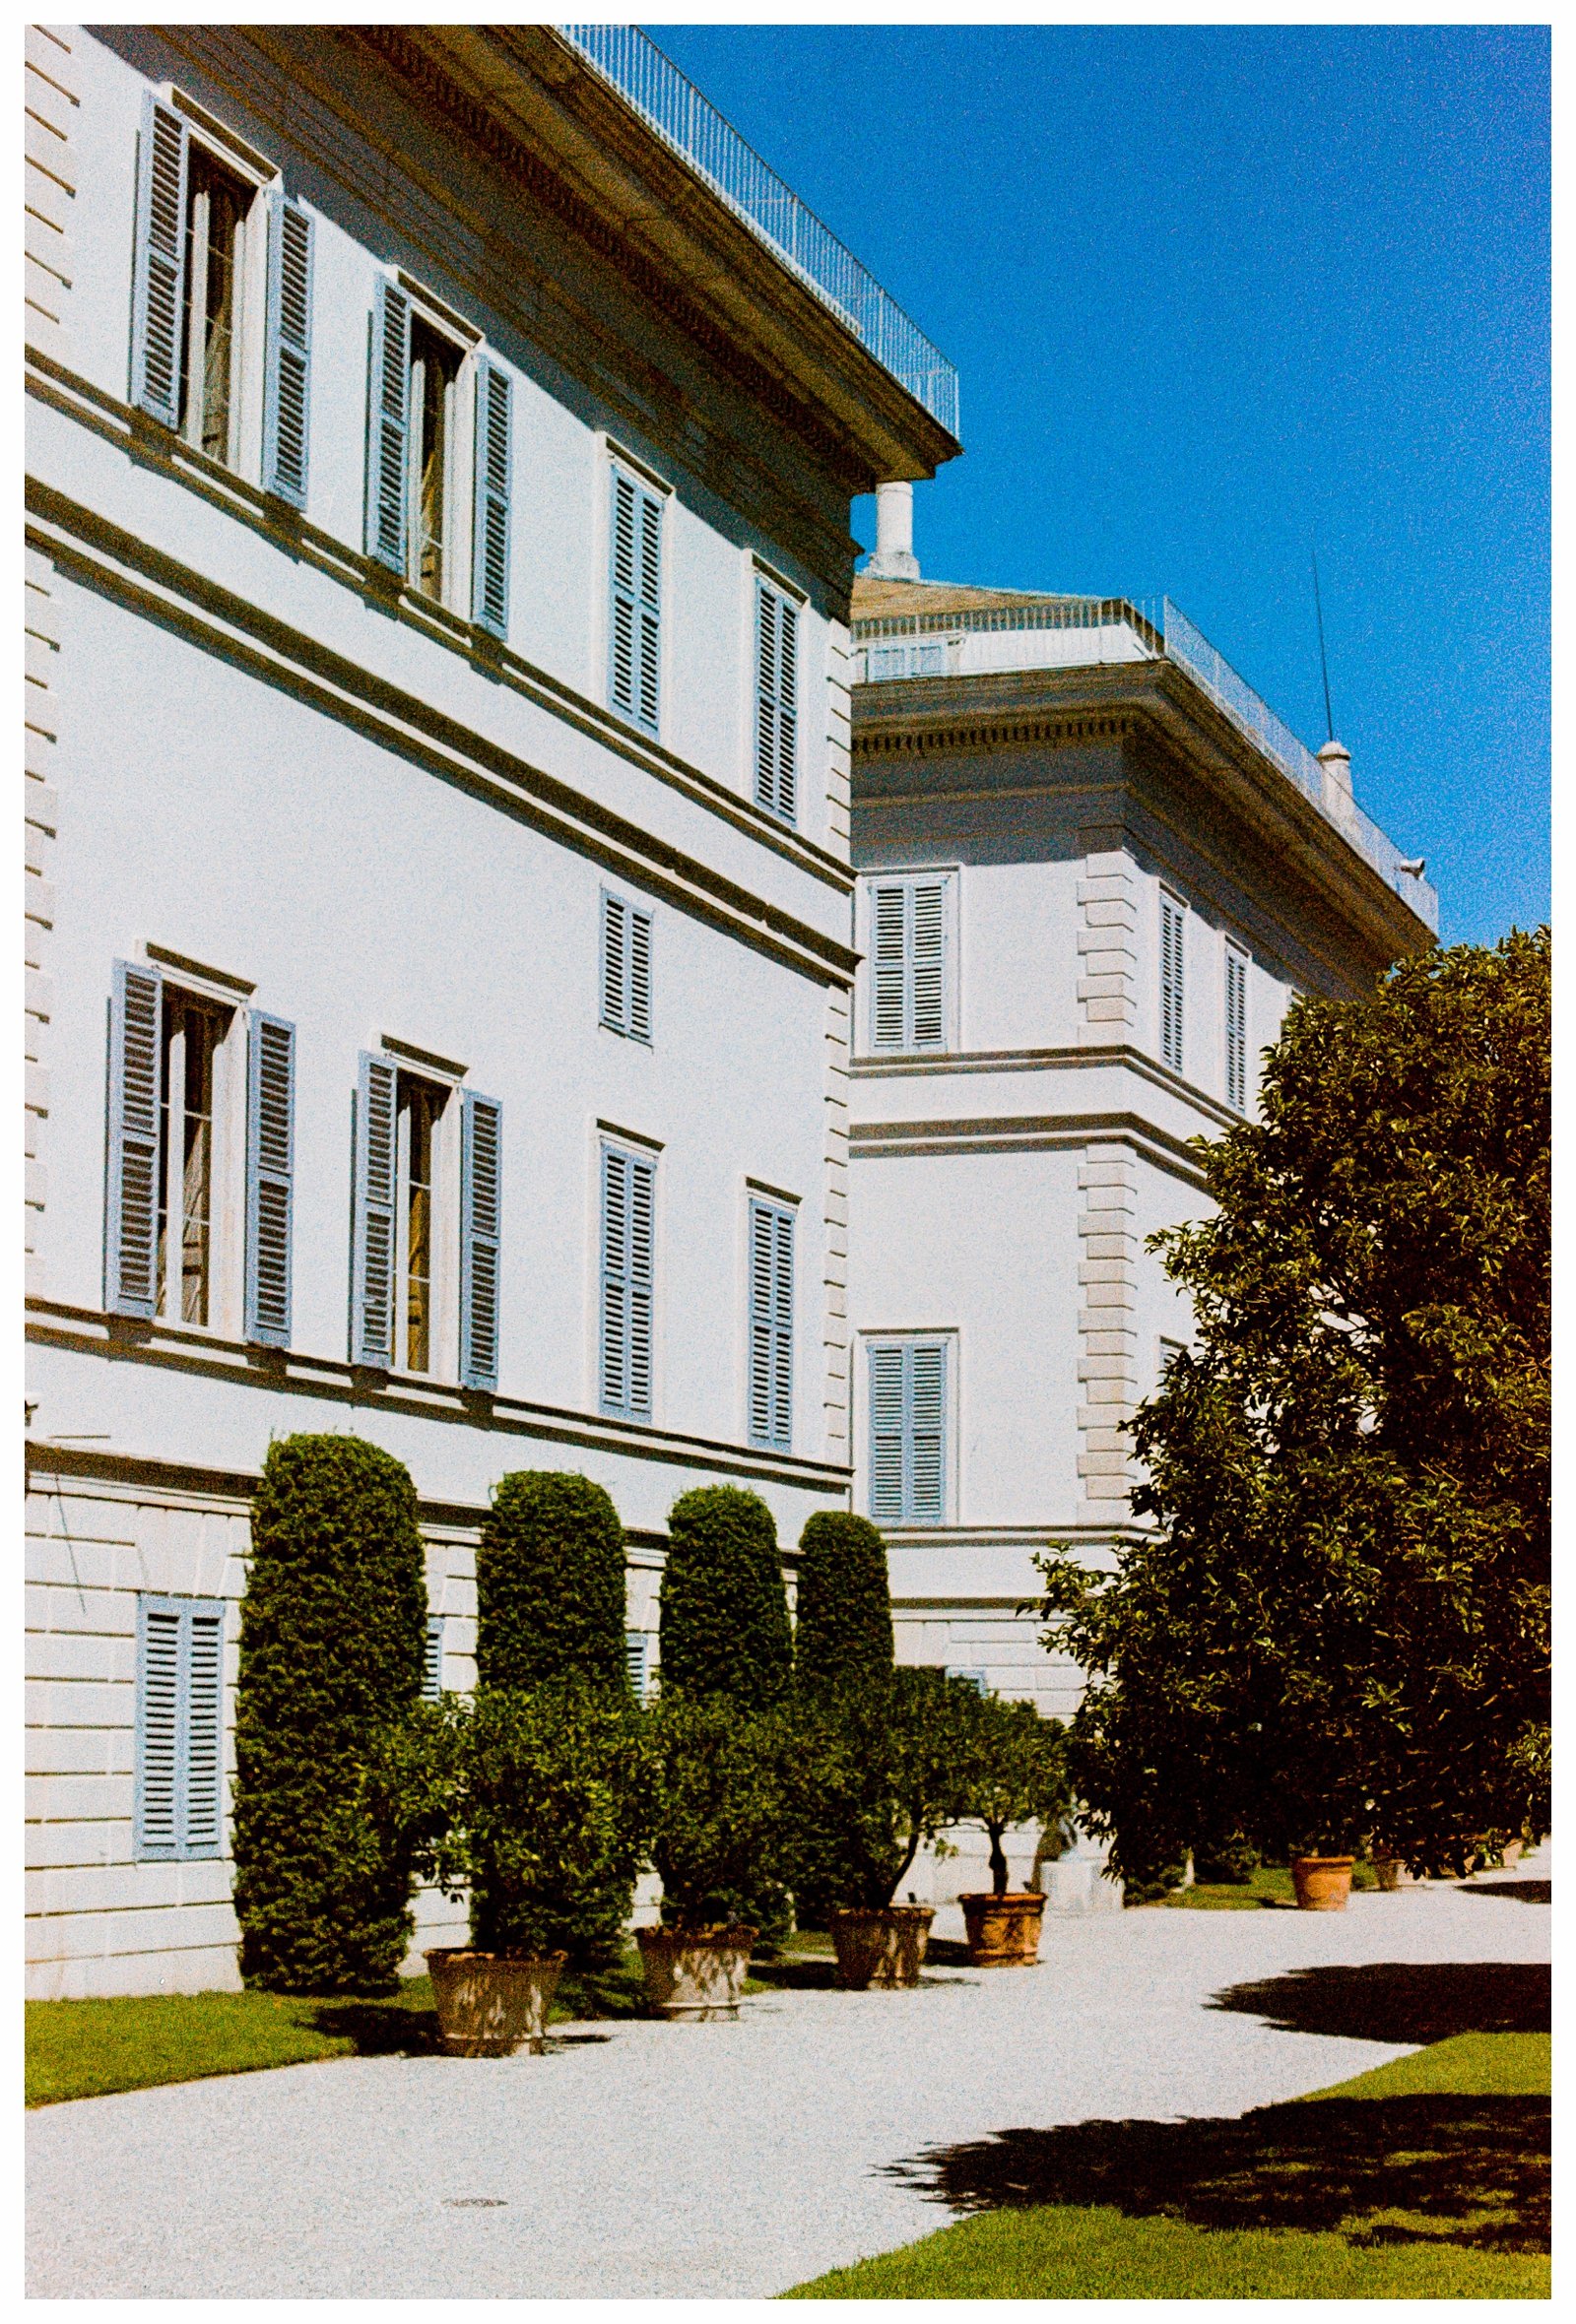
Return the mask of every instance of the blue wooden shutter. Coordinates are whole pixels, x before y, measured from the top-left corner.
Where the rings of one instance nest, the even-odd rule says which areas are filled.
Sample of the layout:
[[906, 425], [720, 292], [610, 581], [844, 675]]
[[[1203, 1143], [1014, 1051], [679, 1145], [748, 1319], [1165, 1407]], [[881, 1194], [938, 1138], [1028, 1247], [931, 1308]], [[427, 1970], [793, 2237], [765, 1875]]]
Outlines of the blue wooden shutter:
[[501, 640], [506, 636], [508, 619], [511, 453], [511, 381], [509, 375], [485, 356], [476, 358], [473, 539], [473, 622]]
[[178, 1764], [181, 1754], [180, 1707], [181, 1703], [182, 1621], [179, 1608], [173, 1602], [139, 1596], [138, 1605], [134, 1803], [134, 1852], [141, 1858], [174, 1857], [178, 1851], [179, 1828], [177, 1816]]
[[651, 1411], [654, 1228], [654, 1164], [607, 1145], [602, 1156], [602, 1259], [601, 1399], [605, 1408], [636, 1417], [649, 1417]]
[[904, 1516], [904, 1452], [906, 1405], [904, 1348], [896, 1344], [874, 1344], [869, 1351], [871, 1434], [870, 1510], [876, 1521], [900, 1522]]
[[915, 1342], [904, 1352], [908, 1360], [908, 1447], [907, 1515], [913, 1522], [941, 1522], [945, 1516], [946, 1343]]
[[498, 1102], [467, 1090], [462, 1101], [460, 1382], [470, 1389], [495, 1391], [498, 1381], [501, 1160], [501, 1108]]
[[300, 510], [305, 508], [308, 477], [310, 358], [314, 225], [311, 216], [297, 203], [275, 192], [268, 205], [268, 251], [263, 463], [263, 488]]
[[131, 402], [171, 430], [179, 426], [187, 208], [188, 132], [180, 116], [148, 93], [145, 98], [139, 156], [131, 362]]
[[353, 1239], [351, 1360], [357, 1363], [387, 1371], [393, 1362], [397, 1172], [396, 1111], [397, 1077], [395, 1066], [375, 1055], [361, 1054], [356, 1118]]
[[946, 1516], [946, 1457], [947, 1347], [946, 1341], [906, 1341], [873, 1344], [870, 1350], [871, 1444], [871, 1515], [880, 1522], [940, 1523]]
[[629, 1164], [629, 1339], [628, 1409], [632, 1416], [649, 1418], [652, 1410], [654, 1233], [654, 1164], [634, 1157]]
[[758, 576], [756, 582], [756, 766], [755, 793], [757, 804], [788, 823], [795, 819], [797, 785], [797, 609], [780, 593]]
[[163, 1059], [163, 992], [160, 971], [117, 960], [114, 965], [110, 1024], [104, 1305], [110, 1312], [152, 1321], [158, 1306], [158, 1247]]
[[617, 466], [612, 470], [610, 696], [613, 707], [656, 736], [660, 728], [660, 675], [661, 501]]
[[184, 1790], [182, 1824], [182, 1852], [189, 1856], [217, 1855], [221, 1852], [223, 1797], [223, 1606], [193, 1602], [185, 1610], [186, 1634]]
[[628, 1685], [637, 1703], [643, 1704], [647, 1698], [648, 1678], [648, 1640], [644, 1633], [625, 1632], [625, 1656]]
[[652, 915], [631, 907], [629, 918], [627, 1032], [631, 1038], [649, 1044], [652, 1038]]
[[1163, 1062], [1177, 1070], [1182, 1068], [1184, 1044], [1183, 909], [1181, 903], [1162, 891], [1160, 899], [1161, 935], [1160, 990], [1161, 1045]]
[[372, 321], [368, 410], [365, 553], [404, 577], [407, 570], [410, 303], [405, 293], [387, 277], [378, 277]]
[[143, 1593], [138, 1598], [136, 1704], [134, 1751], [134, 1853], [145, 1860], [219, 1856], [223, 1840], [223, 1656], [225, 1608], [220, 1601], [157, 1597]]
[[753, 1443], [782, 1451], [792, 1450], [792, 1284], [793, 1213], [783, 1207], [752, 1199], [750, 1207], [750, 1340], [749, 1434]]
[[627, 1030], [628, 957], [628, 908], [622, 899], [604, 890], [602, 896], [601, 994], [601, 1022], [621, 1034]]
[[295, 1027], [255, 1009], [250, 1015], [248, 1037], [247, 1153], [244, 1333], [249, 1342], [281, 1347], [291, 1344]]
[[436, 1702], [442, 1694], [444, 1628], [444, 1616], [428, 1615], [426, 1626], [422, 1700]]
[[1238, 1113], [1245, 1110], [1246, 1088], [1246, 1010], [1247, 959], [1242, 953], [1228, 945], [1225, 958], [1226, 1077], [1228, 1102]]
[[906, 1046], [906, 889], [901, 882], [875, 883], [871, 891], [873, 1002], [872, 1007], [872, 1046], [876, 1051], [900, 1050]]
[[909, 912], [907, 975], [909, 1019], [907, 1044], [914, 1049], [941, 1048], [945, 1045], [946, 952], [945, 911], [946, 881], [926, 878], [912, 883], [908, 894]]

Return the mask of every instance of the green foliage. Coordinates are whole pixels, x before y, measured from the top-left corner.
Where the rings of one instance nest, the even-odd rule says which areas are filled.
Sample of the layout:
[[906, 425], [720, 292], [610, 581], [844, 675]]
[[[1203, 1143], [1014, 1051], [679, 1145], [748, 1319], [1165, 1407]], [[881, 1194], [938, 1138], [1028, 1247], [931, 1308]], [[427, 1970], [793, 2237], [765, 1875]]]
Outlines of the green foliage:
[[646, 1822], [652, 1836], [651, 1856], [663, 1883], [662, 1914], [666, 1926], [692, 1929], [747, 1923], [772, 1939], [785, 1934], [789, 1925], [785, 1842], [786, 1719], [781, 1708], [744, 1710], [719, 1695], [689, 1696], [666, 1685], [647, 1719], [650, 1745]]
[[737, 1488], [713, 1485], [687, 1493], [674, 1503], [669, 1521], [669, 1543], [661, 1590], [660, 1654], [663, 1690], [725, 1699], [749, 1711], [779, 1702], [789, 1687], [792, 1665], [792, 1637], [782, 1569], [771, 1513], [758, 1496]]
[[1054, 1642], [1094, 1675], [1073, 1733], [1075, 1777], [1124, 1875], [1142, 1881], [1211, 1835], [1232, 1830], [1269, 1854], [1354, 1847], [1374, 1833], [1420, 1870], [1468, 1833], [1518, 1829], [1527, 1808], [1517, 1738], [1548, 1717], [1549, 953], [1546, 931], [1405, 962], [1361, 1001], [1299, 1003], [1267, 1065], [1260, 1119], [1200, 1149], [1214, 1215], [1158, 1238], [1170, 1273], [1192, 1296], [1200, 1351], [1176, 1357], [1134, 1430], [1148, 1475], [1134, 1506], [1158, 1523], [1110, 1578], [1044, 1560]]
[[348, 1435], [300, 1436], [271, 1446], [252, 1509], [252, 1566], [241, 1613], [232, 1828], [241, 1974], [246, 1984], [278, 1992], [365, 1993], [392, 1988], [410, 1937], [412, 1869], [406, 1840], [377, 1817], [368, 1790], [368, 1771], [381, 1729], [416, 1704], [422, 1681], [427, 1602], [415, 1490], [404, 1465], [376, 1447]]
[[884, 1678], [893, 1667], [893, 1644], [886, 1545], [878, 1528], [865, 1517], [846, 1512], [819, 1512], [810, 1517], [801, 1536], [796, 1612], [795, 1678], [800, 1690]]
[[1536, 1841], [1549, 1833], [1551, 1815], [1551, 1730], [1546, 1722], [1532, 1722], [1522, 1732], [1507, 1755], [1511, 1775], [1512, 1814], [1519, 1800], [1522, 1810], [1521, 1830], [1525, 1830]]
[[800, 1698], [795, 1711], [791, 1777], [794, 1882], [803, 1920], [813, 1898], [817, 1913], [839, 1907], [882, 1908], [891, 1903], [923, 1842], [949, 1853], [941, 1834], [966, 1811], [965, 1782], [978, 1697], [969, 1685], [934, 1669], [903, 1666], [881, 1677]]
[[1195, 1879], [1207, 1885], [1247, 1885], [1260, 1863], [1259, 1853], [1240, 1832], [1225, 1834], [1207, 1841], [1201, 1841], [1194, 1849]]
[[1002, 1842], [1009, 1827], [1031, 1822], [1056, 1835], [1070, 1829], [1073, 1803], [1062, 1721], [1044, 1719], [1031, 1703], [975, 1696], [966, 1710], [959, 1790], [961, 1819], [980, 1823], [988, 1835], [993, 1891], [999, 1895], [1007, 1891], [1009, 1869]]
[[477, 1561], [478, 1679], [484, 1687], [525, 1688], [576, 1677], [624, 1694], [628, 1686], [624, 1645], [625, 1587], [624, 1533], [612, 1501], [604, 1489], [579, 1473], [519, 1471], [501, 1478], [483, 1527]]
[[613, 1969], [623, 1953], [623, 1933], [644, 1850], [643, 1812], [649, 1786], [643, 1723], [632, 1703], [602, 1686], [571, 1678], [529, 1689], [479, 1688], [470, 1705], [450, 1696], [422, 1710], [391, 1739], [385, 1765], [392, 1821], [414, 1835], [417, 1865], [450, 1896], [469, 1891], [472, 1944], [483, 1951], [535, 1957], [564, 1951], [572, 1970], [594, 1975]]

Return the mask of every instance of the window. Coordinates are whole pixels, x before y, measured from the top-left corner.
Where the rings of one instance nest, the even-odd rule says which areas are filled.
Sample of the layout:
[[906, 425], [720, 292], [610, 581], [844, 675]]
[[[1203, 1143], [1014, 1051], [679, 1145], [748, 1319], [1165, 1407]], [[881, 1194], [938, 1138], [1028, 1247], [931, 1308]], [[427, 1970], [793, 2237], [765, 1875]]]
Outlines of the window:
[[944, 1671], [945, 1677], [969, 1686], [979, 1696], [984, 1697], [989, 1693], [987, 1672], [983, 1668], [947, 1665]]
[[947, 645], [941, 639], [909, 644], [873, 645], [866, 649], [865, 676], [869, 682], [923, 677], [947, 676]]
[[220, 1601], [157, 1596], [139, 1592], [137, 1603], [137, 1661], [134, 1753], [134, 1854], [144, 1860], [218, 1857], [222, 1850], [224, 1604]]
[[948, 968], [947, 922], [949, 875], [942, 873], [878, 879], [869, 883], [872, 974], [871, 1038], [875, 1052], [942, 1050], [947, 1046]]
[[649, 1637], [645, 1633], [625, 1632], [625, 1652], [628, 1683], [637, 1703], [644, 1704], [649, 1697], [651, 1673]]
[[948, 1343], [943, 1339], [912, 1339], [869, 1343], [870, 1434], [870, 1514], [878, 1523], [940, 1523], [946, 1516], [946, 1414], [948, 1384]]
[[1172, 1362], [1185, 1352], [1184, 1343], [1161, 1335], [1157, 1344], [1157, 1388], [1163, 1388], [1167, 1372]]
[[[351, 1360], [377, 1369], [435, 1374], [456, 1360], [460, 1386], [492, 1392], [497, 1387], [501, 1171], [501, 1110], [497, 1102], [467, 1090], [459, 1094], [458, 1155], [452, 1130], [454, 1089], [379, 1055], [361, 1057], [356, 1115]], [[458, 1242], [458, 1301], [453, 1268], [454, 1241]]]
[[1245, 1112], [1247, 1083], [1247, 986], [1248, 964], [1246, 954], [1228, 943], [1225, 953], [1225, 1050], [1227, 1102], [1237, 1113]]
[[657, 493], [617, 463], [612, 467], [610, 655], [610, 700], [613, 708], [655, 737], [659, 733], [661, 633], [661, 547], [662, 503]]
[[[291, 1327], [295, 1030], [283, 1020], [253, 1009], [246, 1014], [244, 1252], [237, 1256], [222, 1247], [231, 1142], [224, 1135], [232, 1080], [233, 1035], [242, 1010], [172, 983], [153, 964], [116, 962], [111, 996], [104, 1298], [107, 1310], [130, 1317], [213, 1327], [228, 1323], [238, 1290], [245, 1337], [263, 1345], [288, 1346]], [[237, 1257], [244, 1259], [243, 1282], [235, 1287]]]
[[601, 901], [601, 1024], [612, 1031], [649, 1045], [652, 1038], [652, 996], [651, 973], [652, 915], [604, 889]]
[[436, 1703], [443, 1690], [444, 1616], [428, 1615], [426, 1626], [422, 1700]]
[[654, 1215], [655, 1162], [606, 1142], [601, 1152], [601, 1243], [600, 1403], [606, 1412], [649, 1420], [652, 1408]]
[[794, 823], [796, 813], [797, 654], [798, 608], [788, 597], [757, 574], [756, 583], [755, 803], [786, 823]]
[[792, 1447], [793, 1211], [785, 1206], [752, 1196], [749, 1208], [749, 1340], [748, 1432], [752, 1444], [786, 1452]]
[[132, 402], [213, 460], [235, 470], [253, 469], [258, 456], [255, 418], [247, 450], [247, 351], [258, 339], [248, 300], [262, 296], [262, 382], [261, 474], [264, 488], [300, 508], [306, 503], [313, 226], [310, 214], [272, 183], [239, 167], [236, 156], [195, 130], [181, 111], [149, 94], [140, 143], [132, 334]]
[[1184, 1046], [1184, 905], [1163, 889], [1160, 896], [1160, 1027], [1162, 1060], [1176, 1071], [1182, 1070]]

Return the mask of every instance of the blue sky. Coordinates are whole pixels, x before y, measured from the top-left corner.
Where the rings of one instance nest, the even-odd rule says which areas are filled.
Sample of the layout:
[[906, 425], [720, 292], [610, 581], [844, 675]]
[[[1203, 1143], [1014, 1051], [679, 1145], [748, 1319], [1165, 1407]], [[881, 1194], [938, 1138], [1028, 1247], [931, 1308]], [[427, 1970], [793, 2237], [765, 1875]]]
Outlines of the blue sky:
[[[960, 369], [965, 455], [916, 493], [916, 550], [929, 576], [1127, 596], [1170, 595], [1312, 747], [1325, 736], [1307, 545], [1317, 538], [1337, 732], [1351, 749], [1358, 800], [1438, 880], [1443, 939], [1486, 941], [1548, 914], [1548, 33], [1543, 28], [660, 27], [652, 35], [865, 263]], [[860, 502], [853, 531], [873, 544], [873, 503]]]

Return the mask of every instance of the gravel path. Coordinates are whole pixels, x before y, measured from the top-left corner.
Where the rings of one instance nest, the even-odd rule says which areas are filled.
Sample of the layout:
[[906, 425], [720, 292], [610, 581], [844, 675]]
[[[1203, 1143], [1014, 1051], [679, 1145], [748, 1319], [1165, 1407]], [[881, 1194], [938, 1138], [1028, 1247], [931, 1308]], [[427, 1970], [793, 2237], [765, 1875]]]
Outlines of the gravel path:
[[1037, 1971], [941, 1970], [906, 1996], [784, 1990], [747, 2003], [739, 2024], [684, 2027], [636, 2022], [575, 2033], [545, 2057], [494, 2061], [372, 2058], [328, 2062], [57, 2105], [29, 2116], [30, 2292], [35, 2296], [759, 2296], [926, 2233], [949, 2215], [886, 2169], [935, 2146], [1011, 2128], [1101, 2117], [1229, 2113], [1323, 2087], [1402, 2052], [1411, 2042], [1280, 2029], [1253, 2010], [1209, 2006], [1222, 1988], [1310, 1969], [1378, 1964], [1531, 1964], [1547, 1960], [1549, 1913], [1524, 1888], [1548, 1874], [1543, 1857], [1524, 1863], [1505, 1898], [1442, 1886], [1354, 1899], [1345, 1915], [1156, 1910], [1048, 1921]]

